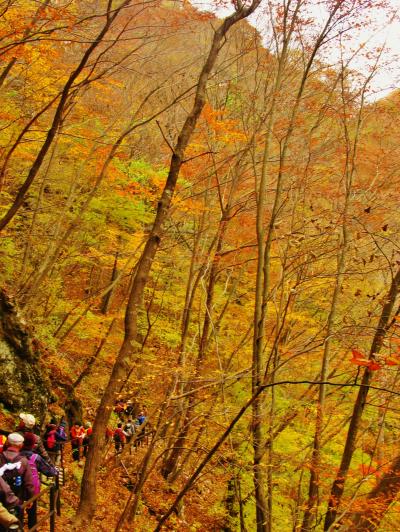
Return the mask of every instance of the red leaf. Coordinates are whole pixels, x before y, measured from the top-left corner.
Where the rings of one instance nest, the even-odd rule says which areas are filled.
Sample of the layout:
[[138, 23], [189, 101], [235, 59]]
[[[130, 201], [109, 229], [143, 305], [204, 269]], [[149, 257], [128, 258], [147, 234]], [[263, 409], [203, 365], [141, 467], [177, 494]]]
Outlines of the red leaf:
[[366, 359], [352, 358], [350, 361], [350, 362], [359, 366], [364, 366], [369, 367], [370, 365], [370, 361]]
[[365, 358], [363, 354], [359, 351], [355, 349], [352, 349], [352, 354], [354, 359], [363, 359]]
[[349, 361], [355, 365], [367, 367], [372, 371], [378, 370], [382, 368], [382, 365], [379, 364], [373, 360], [370, 360], [364, 357], [366, 356], [356, 349], [352, 349], [352, 352], [353, 358]]
[[382, 366], [376, 362], [374, 361], [369, 361], [368, 368], [373, 371], [377, 370], [382, 369]]
[[352, 353], [353, 357], [350, 361], [350, 362], [359, 366], [362, 366], [369, 367], [370, 361], [371, 360], [366, 359], [364, 355], [359, 351], [356, 349], [352, 349]]

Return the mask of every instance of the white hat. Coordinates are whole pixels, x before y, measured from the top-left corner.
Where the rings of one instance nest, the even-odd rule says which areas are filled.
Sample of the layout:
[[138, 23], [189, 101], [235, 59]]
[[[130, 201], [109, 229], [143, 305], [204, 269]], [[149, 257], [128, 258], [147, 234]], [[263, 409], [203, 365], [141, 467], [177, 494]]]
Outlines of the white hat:
[[14, 432], [16, 433], [10, 433], [7, 438], [8, 443], [11, 445], [18, 445], [23, 444], [24, 440], [24, 435], [23, 437], [20, 433]]
[[36, 423], [35, 417], [31, 414], [23, 413], [22, 412], [19, 416], [22, 421], [23, 421], [26, 428], [30, 429], [34, 427]]

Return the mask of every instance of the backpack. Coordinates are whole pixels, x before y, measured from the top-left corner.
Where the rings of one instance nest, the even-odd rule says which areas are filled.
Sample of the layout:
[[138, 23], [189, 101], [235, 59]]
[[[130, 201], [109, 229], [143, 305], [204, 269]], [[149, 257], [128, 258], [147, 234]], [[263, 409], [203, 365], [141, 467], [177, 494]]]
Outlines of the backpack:
[[[10, 487], [13, 492], [17, 497], [21, 499], [23, 490], [22, 480], [22, 476], [20, 472], [18, 467], [14, 467], [6, 470], [3, 474], [2, 477], [5, 481]], [[2, 452], [0, 455], [0, 466], [7, 464], [13, 465], [17, 463], [17, 462], [21, 463], [21, 456], [17, 456], [14, 461], [9, 460]]]
[[58, 430], [58, 434], [61, 440], [67, 440], [67, 436], [66, 434], [65, 427], [61, 425], [62, 426], [59, 426], [57, 430]]
[[131, 423], [129, 423], [125, 425], [124, 430], [127, 434], [129, 437], [133, 436], [135, 432], [134, 425]]
[[31, 453], [33, 454], [29, 457], [28, 462], [31, 468], [33, 484], [34, 488], [34, 493], [37, 494], [40, 492], [40, 478], [36, 463], [36, 461], [38, 457], [38, 455], [34, 453]]
[[113, 437], [114, 441], [114, 442], [121, 443], [122, 441], [122, 440], [120, 432], [115, 432]]
[[56, 430], [50, 430], [47, 434], [45, 438], [45, 446], [47, 450], [52, 450], [55, 448], [56, 444]]

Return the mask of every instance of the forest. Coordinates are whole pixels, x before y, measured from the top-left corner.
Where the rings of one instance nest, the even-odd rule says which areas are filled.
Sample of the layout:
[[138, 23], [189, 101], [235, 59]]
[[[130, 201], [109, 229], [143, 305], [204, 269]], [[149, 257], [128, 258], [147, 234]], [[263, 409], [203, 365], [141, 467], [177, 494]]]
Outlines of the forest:
[[[374, 80], [384, 71], [395, 70], [385, 46], [371, 38], [398, 16], [394, 2], [363, 0], [223, 0], [202, 4], [165, 0], [1, 0], [0, 5], [0, 359], [0, 429], [12, 430], [21, 408], [35, 415], [43, 428], [53, 417], [93, 426], [87, 453], [79, 462], [71, 460], [67, 441], [65, 482], [57, 531], [222, 531], [227, 532], [400, 531], [400, 405], [400, 227], [399, 204], [400, 164], [400, 90], [378, 94]], [[117, 452], [104, 436], [121, 421], [116, 404], [126, 401], [136, 416], [143, 411], [150, 429], [144, 445]], [[13, 308], [31, 337], [30, 369], [12, 371], [6, 359], [6, 308]], [[49, 391], [34, 395], [37, 386], [23, 376], [36, 371]]]

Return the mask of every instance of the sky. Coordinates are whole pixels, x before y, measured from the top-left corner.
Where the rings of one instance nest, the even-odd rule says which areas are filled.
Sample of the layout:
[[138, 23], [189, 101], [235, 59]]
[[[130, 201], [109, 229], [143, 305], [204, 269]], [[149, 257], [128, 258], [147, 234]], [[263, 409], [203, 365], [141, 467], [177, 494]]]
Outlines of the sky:
[[[344, 54], [348, 57], [363, 43], [363, 53], [358, 53], [351, 63], [352, 68], [366, 75], [370, 66], [375, 62], [376, 54], [376, 48], [384, 46], [379, 66], [370, 86], [369, 100], [375, 100], [385, 96], [400, 86], [400, 0], [386, 0], [391, 14], [380, 6], [380, 1], [372, 0], [372, 7], [365, 11], [365, 15], [360, 19], [362, 23], [360, 28], [349, 31], [344, 44]], [[324, 59], [331, 64], [339, 63], [340, 55], [338, 43], [324, 47]], [[233, 9], [228, 7], [213, 9], [211, 2], [203, 2], [194, 0], [193, 4], [200, 9], [213, 11], [220, 17], [226, 16]], [[318, 0], [311, 0], [310, 14], [316, 22], [322, 23], [326, 16]], [[249, 22], [261, 31], [264, 25], [265, 16], [260, 9], [250, 18]]]

